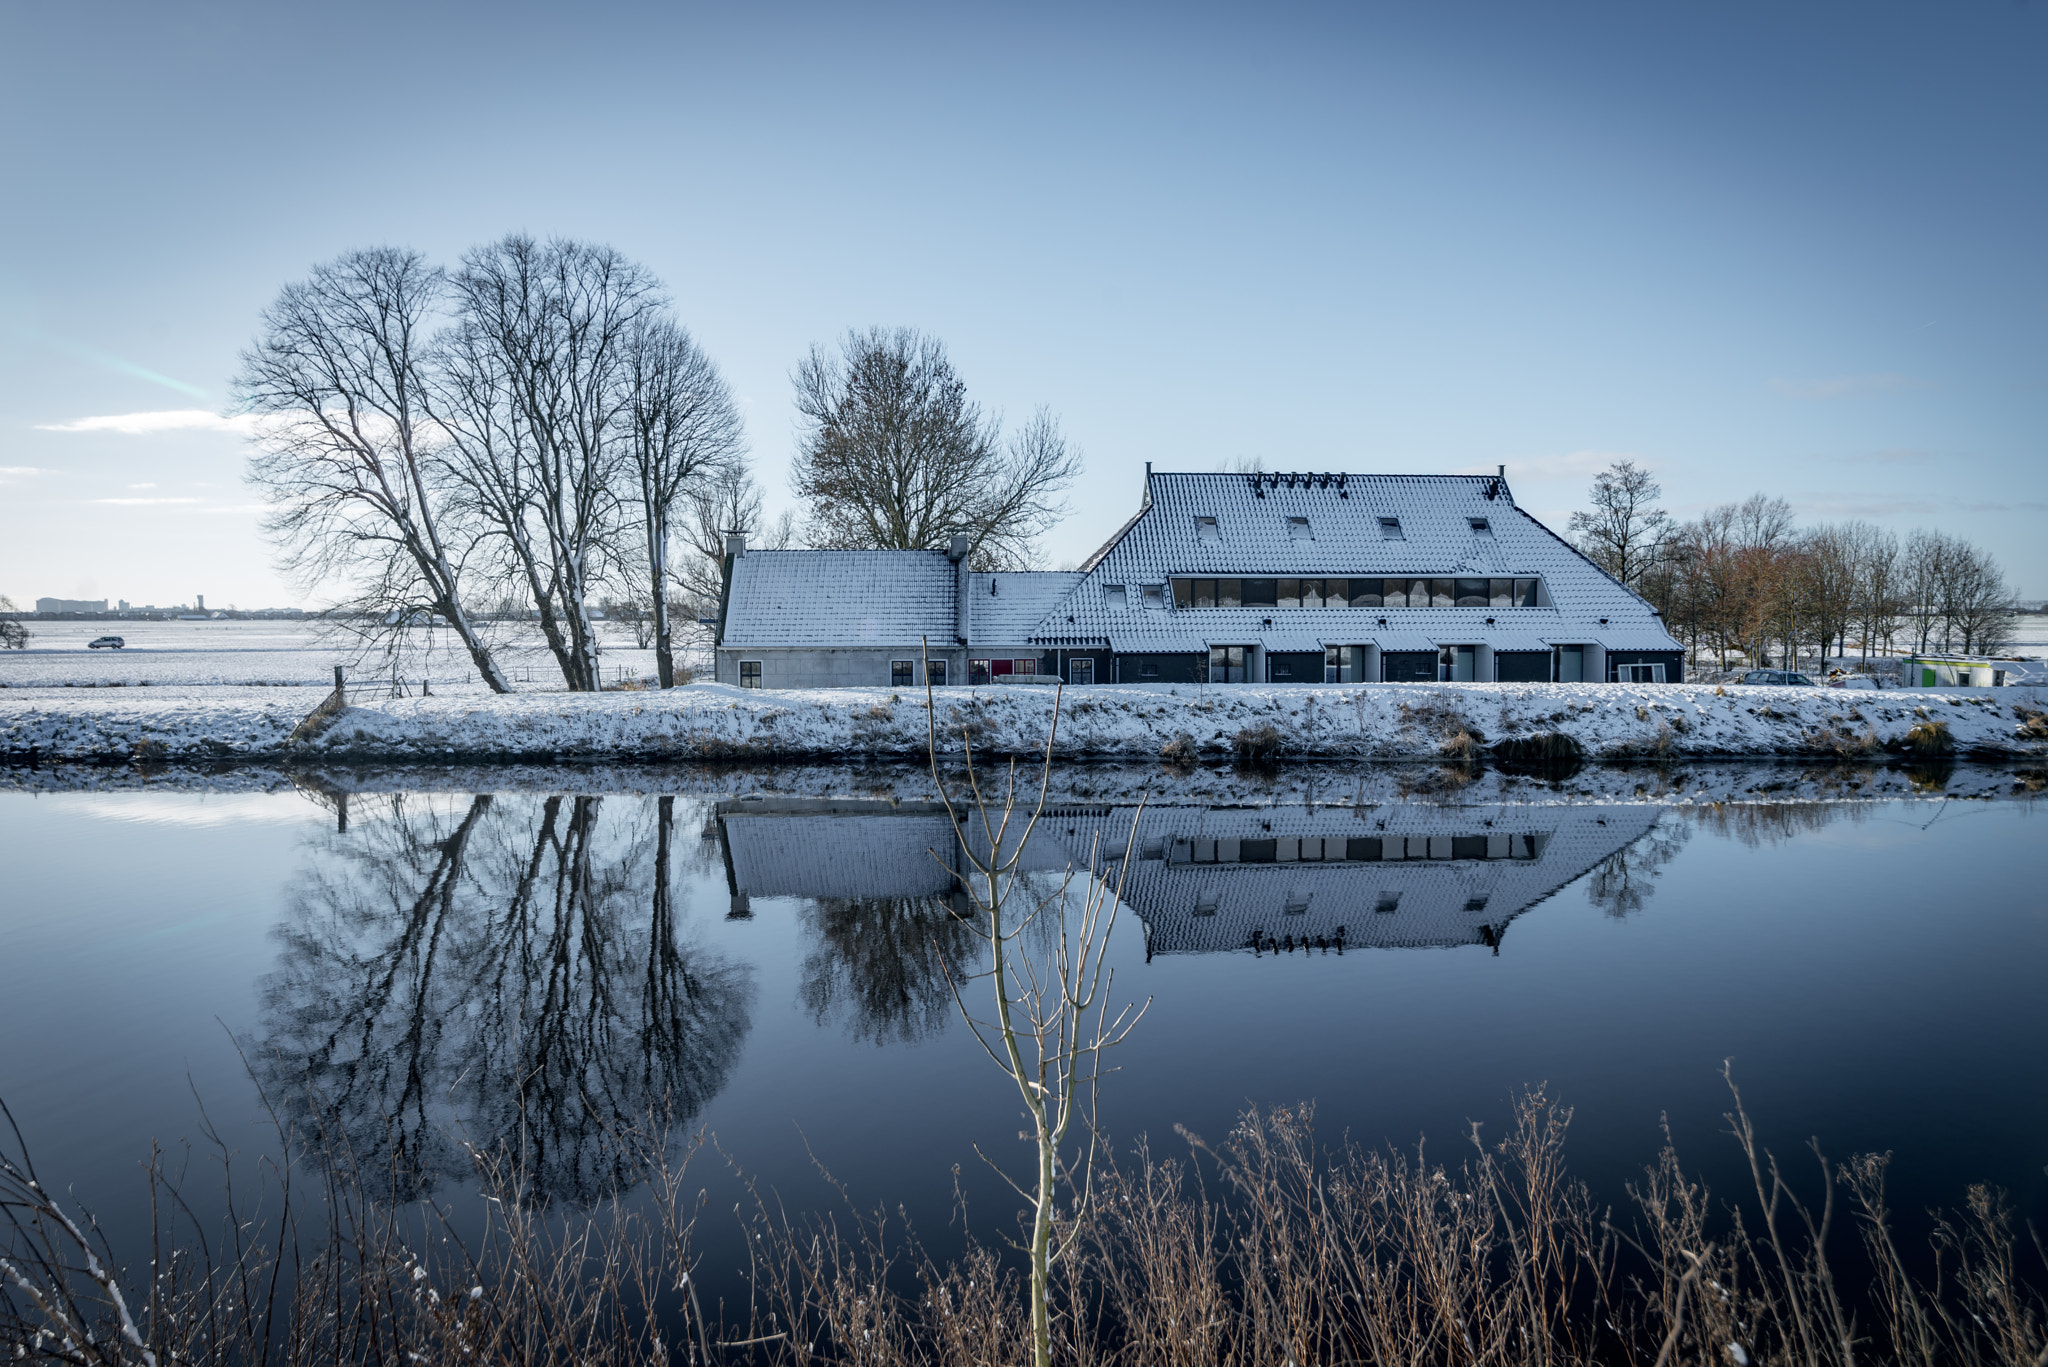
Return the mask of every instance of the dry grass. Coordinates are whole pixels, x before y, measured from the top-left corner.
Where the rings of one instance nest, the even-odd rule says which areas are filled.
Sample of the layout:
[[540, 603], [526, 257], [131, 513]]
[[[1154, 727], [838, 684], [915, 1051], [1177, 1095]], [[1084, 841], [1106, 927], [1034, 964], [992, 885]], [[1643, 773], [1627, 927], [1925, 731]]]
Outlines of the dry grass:
[[1232, 739], [1233, 750], [1239, 763], [1255, 765], [1267, 765], [1277, 762], [1283, 742], [1283, 735], [1271, 722], [1258, 722], [1241, 728]]
[[[1798, 1177], [1761, 1146], [1733, 1086], [1729, 1124], [1749, 1179], [1738, 1193], [1710, 1193], [1668, 1144], [1615, 1210], [1599, 1206], [1564, 1164], [1571, 1111], [1538, 1089], [1520, 1097], [1501, 1142], [1471, 1134], [1452, 1156], [1324, 1143], [1309, 1106], [1249, 1112], [1217, 1146], [1189, 1134], [1170, 1156], [1141, 1145], [1105, 1165], [1084, 1217], [1061, 1217], [1076, 1250], [1055, 1288], [1056, 1359], [1082, 1367], [1377, 1363], [1441, 1367], [1669, 1367], [1680, 1362], [1726, 1367], [2039, 1367], [2048, 1353], [2047, 1254], [2019, 1228], [2001, 1192], [1975, 1186], [1927, 1231], [1933, 1277], [1918, 1276], [1884, 1193], [1888, 1156], [1861, 1154], [1837, 1165], [1814, 1149]], [[269, 1170], [266, 1188], [207, 1243], [184, 1210], [160, 1159], [148, 1168], [163, 1218], [153, 1280], [128, 1281], [90, 1223], [43, 1187], [16, 1143], [0, 1157], [0, 1359], [43, 1364], [586, 1364], [747, 1362], [895, 1367], [1013, 1363], [1029, 1357], [1025, 1297], [1014, 1266], [982, 1242], [944, 1265], [924, 1253], [893, 1212], [794, 1215], [763, 1191], [748, 1218], [755, 1302], [744, 1325], [709, 1323], [689, 1283], [699, 1202], [686, 1176], [695, 1145], [674, 1157], [652, 1130], [635, 1137], [644, 1188], [635, 1202], [546, 1211], [526, 1187], [516, 1155], [475, 1153], [485, 1234], [467, 1246], [444, 1207], [389, 1199], [390, 1176], [361, 1172], [340, 1152]], [[329, 1234], [295, 1251], [283, 1231], [326, 1224]], [[315, 1187], [312, 1213], [294, 1183]]]
[[1161, 747], [1161, 757], [1168, 764], [1183, 770], [1192, 769], [1197, 764], [1199, 756], [1197, 745], [1189, 733], [1183, 731], [1178, 733]]
[[1924, 757], [1951, 755], [1957, 749], [1947, 721], [1928, 717], [1923, 709], [1920, 713], [1922, 720], [1908, 731], [1905, 738], [1905, 745], [1911, 753]]

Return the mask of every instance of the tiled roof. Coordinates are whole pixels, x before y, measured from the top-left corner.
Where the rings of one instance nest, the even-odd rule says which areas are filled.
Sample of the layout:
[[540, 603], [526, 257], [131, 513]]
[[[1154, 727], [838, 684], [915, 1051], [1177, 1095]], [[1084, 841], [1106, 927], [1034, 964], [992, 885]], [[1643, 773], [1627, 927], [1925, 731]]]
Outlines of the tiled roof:
[[[1381, 644], [1385, 648], [1512, 638], [1512, 648], [1540, 649], [1552, 642], [1594, 641], [1635, 648], [1678, 649], [1649, 607], [1536, 520], [1515, 507], [1504, 483], [1492, 477], [1363, 475], [1263, 476], [1159, 473], [1149, 477], [1149, 505], [1094, 556], [1084, 577], [1048, 617], [1034, 638], [1049, 645], [1113, 641], [1119, 651], [1192, 652], [1214, 643], [1258, 642], [1272, 649], [1313, 649], [1319, 644]], [[1175, 576], [1462, 576], [1541, 576], [1553, 606], [1544, 608], [1323, 608], [1145, 609], [1132, 591], [1123, 610], [1108, 607], [1105, 585], [1163, 584]], [[1216, 519], [1217, 540], [1202, 541], [1195, 522], [1203, 516]], [[1402, 540], [1386, 540], [1380, 518], [1399, 518]], [[1307, 519], [1305, 540], [1290, 529], [1289, 518]], [[1474, 532], [1471, 518], [1486, 518], [1490, 532]]]
[[970, 639], [975, 646], [1022, 646], [1031, 640], [1035, 627], [1082, 578], [1079, 572], [1038, 572], [993, 574], [975, 573], [971, 576]]
[[889, 897], [906, 898], [948, 894], [957, 884], [949, 869], [930, 854], [951, 855], [955, 843], [951, 823], [943, 814], [867, 816], [861, 815], [734, 815], [721, 816], [738, 892], [754, 897], [867, 898]]
[[722, 645], [731, 647], [864, 645], [915, 646], [922, 636], [950, 648], [955, 642], [956, 564], [940, 551], [748, 551], [735, 560]]

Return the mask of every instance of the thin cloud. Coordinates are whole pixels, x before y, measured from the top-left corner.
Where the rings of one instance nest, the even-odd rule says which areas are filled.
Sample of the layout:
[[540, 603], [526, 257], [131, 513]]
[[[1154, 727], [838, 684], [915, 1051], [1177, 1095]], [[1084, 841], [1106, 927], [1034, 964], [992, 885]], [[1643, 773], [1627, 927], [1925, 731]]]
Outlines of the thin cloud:
[[119, 506], [136, 506], [178, 504], [196, 504], [202, 500], [189, 497], [140, 497], [136, 498], [104, 498], [87, 501], [93, 504]]
[[1896, 373], [1871, 375], [1810, 379], [1775, 378], [1768, 383], [1771, 389], [1788, 397], [1813, 400], [1826, 400], [1866, 394], [1893, 392], [1929, 387], [1923, 382]]
[[67, 423], [37, 425], [37, 430], [57, 432], [110, 432], [128, 435], [147, 435], [161, 432], [187, 430], [247, 433], [254, 422], [249, 415], [227, 417], [204, 409], [184, 409], [86, 417]]
[[159, 486], [153, 482], [146, 482], [142, 483], [133, 483], [126, 486], [128, 489], [135, 490], [155, 489]]
[[33, 476], [44, 472], [40, 467], [32, 467], [0, 466], [0, 476]]
[[1899, 448], [1858, 454], [1842, 455], [1834, 458], [1840, 462], [1858, 464], [1885, 464], [1889, 465], [1926, 463], [1945, 458], [1943, 453], [1925, 450]]

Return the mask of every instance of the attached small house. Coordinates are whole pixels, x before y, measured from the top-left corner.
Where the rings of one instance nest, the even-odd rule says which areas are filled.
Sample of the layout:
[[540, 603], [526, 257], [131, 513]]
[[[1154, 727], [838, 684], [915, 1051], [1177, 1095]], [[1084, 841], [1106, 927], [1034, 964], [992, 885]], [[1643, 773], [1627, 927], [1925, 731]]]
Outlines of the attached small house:
[[1144, 494], [1137, 513], [1076, 572], [988, 574], [968, 570], [966, 537], [944, 551], [750, 551], [732, 539], [716, 657], [719, 682], [774, 688], [924, 685], [922, 640], [934, 685], [1048, 679], [1070, 683], [1679, 682], [1684, 652], [1649, 605], [1516, 505], [1501, 476], [1389, 476], [1338, 474], [1153, 474], [1148, 465]]
[[1949, 656], [1930, 657], [1910, 656], [1900, 661], [1900, 681], [1909, 688], [2005, 686], [2011, 661]]

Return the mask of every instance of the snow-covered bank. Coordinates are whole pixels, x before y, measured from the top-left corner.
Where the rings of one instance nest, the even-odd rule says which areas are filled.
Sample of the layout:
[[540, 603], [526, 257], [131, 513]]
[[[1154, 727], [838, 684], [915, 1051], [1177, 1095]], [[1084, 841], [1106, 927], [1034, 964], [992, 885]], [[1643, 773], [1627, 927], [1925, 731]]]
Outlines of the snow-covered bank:
[[[1057, 750], [1063, 758], [1157, 759], [1167, 747], [1190, 762], [1250, 750], [1282, 762], [1323, 759], [1409, 760], [1473, 754], [1508, 741], [1574, 748], [1593, 760], [1800, 756], [1854, 758], [1916, 750], [1980, 757], [2048, 757], [2048, 719], [2041, 690], [2018, 688], [1869, 693], [1826, 689], [1673, 685], [1419, 684], [1363, 686], [1113, 686], [1066, 689]], [[314, 737], [291, 739], [307, 708], [307, 690], [158, 694], [153, 690], [7, 690], [0, 694], [0, 747], [17, 760], [31, 753], [50, 760], [288, 759], [301, 762], [903, 758], [925, 753], [928, 716], [922, 692], [879, 689], [767, 691], [698, 684], [669, 692], [436, 697], [373, 701], [343, 710]], [[1042, 748], [1055, 697], [1050, 687], [942, 689], [936, 697], [938, 744], [957, 753], [966, 734], [980, 754], [1033, 753]]]

